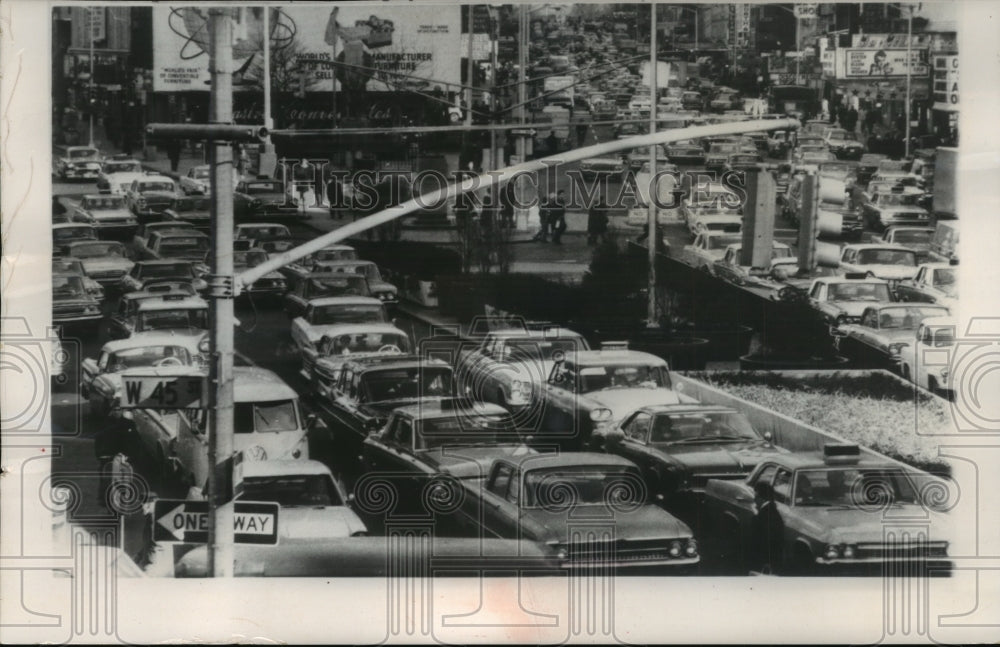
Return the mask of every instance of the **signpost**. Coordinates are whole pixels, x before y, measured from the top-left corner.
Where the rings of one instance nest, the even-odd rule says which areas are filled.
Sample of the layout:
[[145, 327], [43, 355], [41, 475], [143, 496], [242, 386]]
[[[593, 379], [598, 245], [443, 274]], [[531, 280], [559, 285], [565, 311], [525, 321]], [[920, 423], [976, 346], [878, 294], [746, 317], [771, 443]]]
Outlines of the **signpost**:
[[[209, 500], [187, 500], [159, 499], [154, 502], [154, 509], [152, 517], [154, 541], [172, 543], [207, 543], [209, 538]], [[259, 544], [276, 545], [278, 540], [279, 504], [271, 502], [259, 502], [233, 501], [234, 542], [241, 544]]]
[[123, 397], [119, 405], [124, 409], [140, 408], [157, 409], [196, 409], [207, 408], [209, 397], [207, 376], [202, 374], [192, 375], [123, 375]]

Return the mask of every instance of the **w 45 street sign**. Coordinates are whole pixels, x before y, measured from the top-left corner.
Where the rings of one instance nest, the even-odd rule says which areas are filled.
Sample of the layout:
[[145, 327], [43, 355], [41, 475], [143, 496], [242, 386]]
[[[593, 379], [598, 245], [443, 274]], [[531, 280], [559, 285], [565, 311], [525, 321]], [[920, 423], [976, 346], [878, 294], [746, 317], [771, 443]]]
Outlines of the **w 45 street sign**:
[[[177, 543], [208, 543], [209, 501], [160, 499], [155, 501], [152, 521], [153, 525], [153, 540], [158, 542]], [[280, 505], [270, 502], [236, 501], [229, 505], [234, 505], [234, 543], [251, 544], [277, 544]]]
[[190, 368], [185, 367], [189, 374], [170, 374], [166, 373], [157, 375], [127, 375], [122, 377], [122, 395], [120, 403], [121, 408], [184, 409], [195, 409], [208, 407], [208, 378], [203, 374], [190, 374]]

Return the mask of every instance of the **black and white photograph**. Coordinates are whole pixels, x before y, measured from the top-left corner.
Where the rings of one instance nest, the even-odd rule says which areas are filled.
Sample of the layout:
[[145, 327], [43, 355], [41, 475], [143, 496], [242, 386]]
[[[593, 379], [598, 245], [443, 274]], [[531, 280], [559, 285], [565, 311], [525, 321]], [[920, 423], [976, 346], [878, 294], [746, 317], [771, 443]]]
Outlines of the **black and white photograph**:
[[8, 642], [606, 643], [679, 642], [976, 643], [1000, 635], [1000, 518], [993, 497], [1000, 446], [1000, 135], [1000, 6], [989, 2], [690, 3], [361, 1], [104, 3], [10, 0], [0, 21], [3, 198], [2, 425], [1, 641]]

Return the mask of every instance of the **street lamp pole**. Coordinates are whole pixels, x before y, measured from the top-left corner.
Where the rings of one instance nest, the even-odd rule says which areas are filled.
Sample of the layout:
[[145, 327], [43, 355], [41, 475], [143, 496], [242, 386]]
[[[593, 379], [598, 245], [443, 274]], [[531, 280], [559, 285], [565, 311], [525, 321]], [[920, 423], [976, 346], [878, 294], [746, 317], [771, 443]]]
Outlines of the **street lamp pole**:
[[796, 86], [800, 84], [800, 65], [801, 61], [800, 40], [800, 29], [801, 19], [796, 13], [795, 20], [796, 27], [795, 34], [796, 69], [795, 82]]
[[913, 6], [908, 4], [908, 24], [906, 64], [906, 88], [905, 111], [905, 156], [909, 158], [910, 152], [911, 109], [911, 78], [912, 56], [912, 28]]
[[[648, 253], [648, 294], [647, 327], [655, 327], [657, 323], [656, 265], [657, 239], [657, 203], [658, 196], [657, 161], [657, 143], [650, 145], [650, 184], [647, 190], [649, 194], [648, 201], [647, 239]], [[651, 4], [650, 53], [650, 135], [654, 135], [657, 131], [658, 72], [656, 28], [657, 18], [657, 3], [653, 0]]]
[[94, 16], [94, 12], [103, 9], [89, 6], [88, 11], [89, 61], [89, 78], [88, 82], [89, 86], [88, 97], [89, 119], [89, 146], [94, 147], [94, 111], [96, 105], [94, 99], [94, 32], [97, 22]]

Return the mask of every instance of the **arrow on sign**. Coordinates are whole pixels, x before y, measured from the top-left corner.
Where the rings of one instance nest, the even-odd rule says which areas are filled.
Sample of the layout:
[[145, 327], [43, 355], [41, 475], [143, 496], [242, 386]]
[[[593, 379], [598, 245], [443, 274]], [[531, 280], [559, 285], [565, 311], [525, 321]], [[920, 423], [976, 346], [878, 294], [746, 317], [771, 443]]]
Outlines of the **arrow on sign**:
[[193, 514], [189, 513], [185, 514], [186, 503], [181, 503], [155, 521], [164, 528], [178, 541], [183, 541], [185, 534], [186, 526], [185, 519], [189, 516], [198, 516], [198, 512]]

